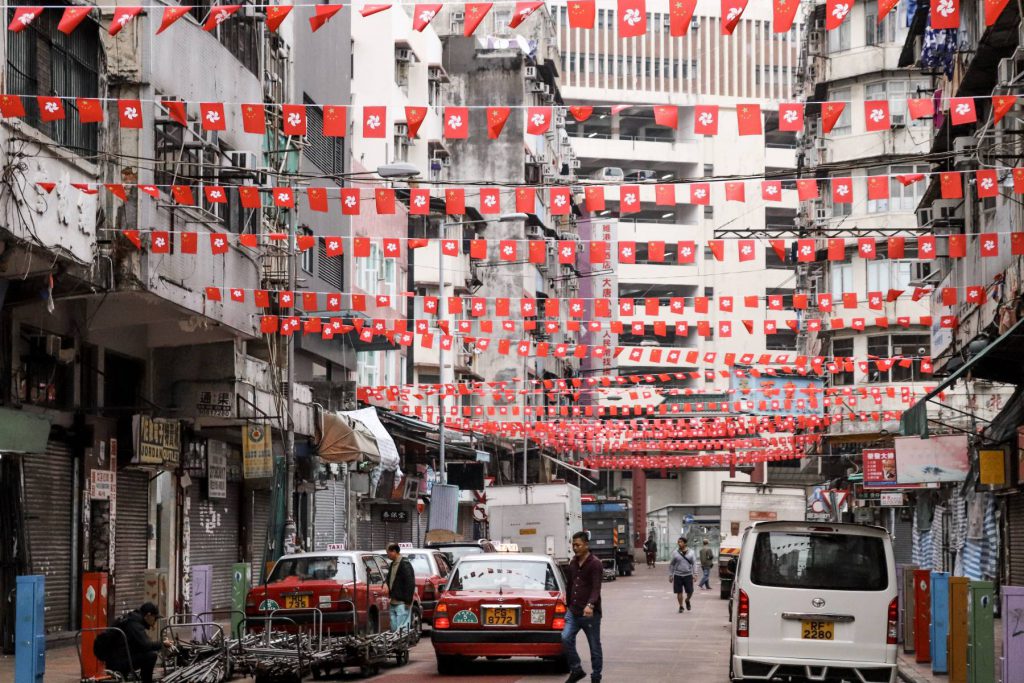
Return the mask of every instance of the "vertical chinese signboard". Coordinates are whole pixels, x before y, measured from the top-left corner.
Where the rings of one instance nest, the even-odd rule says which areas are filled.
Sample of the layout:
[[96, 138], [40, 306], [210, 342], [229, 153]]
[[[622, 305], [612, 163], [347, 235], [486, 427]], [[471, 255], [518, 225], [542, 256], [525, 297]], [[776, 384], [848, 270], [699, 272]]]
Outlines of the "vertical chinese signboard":
[[133, 419], [133, 435], [135, 451], [132, 463], [144, 465], [166, 466], [169, 470], [177, 467], [180, 458], [181, 444], [181, 426], [179, 421], [175, 420], [156, 418], [144, 415], [135, 415]]
[[245, 479], [258, 479], [271, 477], [273, 472], [273, 462], [271, 441], [269, 430], [259, 423], [249, 423], [243, 427], [243, 475]]
[[[593, 307], [596, 299], [607, 299], [610, 311], [618, 311], [618, 288], [617, 273], [613, 259], [617, 252], [618, 222], [591, 217], [578, 222], [580, 237], [587, 242], [603, 242], [605, 246], [601, 260], [591, 261], [592, 250], [584, 248], [581, 258], [582, 270], [593, 275], [580, 279], [580, 296]], [[599, 331], [586, 331], [581, 338], [582, 342], [591, 348], [596, 347], [603, 348], [598, 354], [589, 353], [581, 361], [581, 370], [592, 375], [611, 376], [615, 363], [612, 351], [617, 343], [617, 336], [611, 332], [609, 324], [602, 324]], [[590, 320], [598, 321], [605, 317], [592, 308]], [[596, 392], [590, 392], [588, 400], [596, 402]]]
[[212, 499], [227, 499], [227, 474], [228, 470], [227, 459], [227, 445], [224, 441], [211, 440], [207, 441], [207, 498]]

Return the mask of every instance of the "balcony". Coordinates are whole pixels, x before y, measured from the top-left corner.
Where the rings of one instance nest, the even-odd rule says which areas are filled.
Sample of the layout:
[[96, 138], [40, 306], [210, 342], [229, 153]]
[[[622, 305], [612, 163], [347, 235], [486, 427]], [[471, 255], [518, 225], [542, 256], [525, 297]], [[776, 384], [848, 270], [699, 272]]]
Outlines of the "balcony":
[[899, 57], [903, 46], [895, 43], [883, 46], [860, 46], [848, 50], [831, 52], [828, 56], [825, 74], [825, 81], [838, 81], [855, 78], [864, 75], [898, 70]]
[[671, 141], [652, 140], [599, 133], [589, 137], [572, 137], [572, 144], [577, 156], [586, 161], [587, 165], [602, 165], [628, 168], [647, 163], [674, 164], [694, 164], [701, 163], [700, 147], [695, 139]]
[[[439, 283], [438, 262], [438, 251], [440, 247], [437, 240], [430, 240], [429, 244], [416, 250], [414, 270], [414, 281], [417, 286], [429, 286], [438, 287]], [[454, 287], [456, 291], [465, 289], [475, 278], [469, 255], [461, 253], [457, 256], [445, 256], [443, 265], [445, 285], [449, 287]]]

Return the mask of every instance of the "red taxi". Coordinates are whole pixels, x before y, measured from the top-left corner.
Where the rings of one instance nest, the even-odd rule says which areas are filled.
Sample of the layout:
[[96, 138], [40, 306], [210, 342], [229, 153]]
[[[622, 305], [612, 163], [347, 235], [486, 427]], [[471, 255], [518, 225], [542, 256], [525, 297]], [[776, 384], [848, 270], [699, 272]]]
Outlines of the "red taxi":
[[400, 553], [412, 563], [416, 580], [417, 593], [422, 610], [421, 618], [423, 623], [431, 624], [433, 619], [435, 607], [449, 575], [451, 568], [445, 556], [441, 551], [430, 549], [403, 549]]
[[354, 625], [358, 632], [374, 633], [389, 629], [389, 596], [386, 583], [387, 563], [371, 552], [355, 551], [328, 551], [285, 555], [277, 561], [265, 584], [252, 588], [247, 595], [245, 611], [249, 627], [261, 628], [266, 622], [259, 617], [277, 616], [272, 627], [290, 630], [296, 628], [315, 628], [321, 614], [324, 634], [351, 633]]
[[561, 572], [548, 556], [514, 553], [474, 554], [461, 559], [452, 572], [435, 609], [431, 639], [436, 654], [438, 673], [445, 675], [456, 673], [464, 662], [476, 657], [538, 657], [555, 661], [560, 672], [568, 671], [568, 666], [562, 652], [561, 631], [565, 626], [566, 591]]

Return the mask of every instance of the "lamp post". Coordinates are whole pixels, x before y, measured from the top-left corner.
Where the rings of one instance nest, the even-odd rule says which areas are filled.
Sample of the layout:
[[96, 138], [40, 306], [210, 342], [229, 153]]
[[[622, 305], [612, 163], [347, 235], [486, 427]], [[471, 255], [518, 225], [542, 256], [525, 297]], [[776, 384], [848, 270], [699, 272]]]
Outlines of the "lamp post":
[[[512, 222], [520, 220], [525, 220], [529, 217], [524, 213], [509, 213], [500, 215], [497, 219], [489, 219], [441, 223], [438, 245], [438, 275], [439, 281], [438, 324], [446, 317], [447, 299], [445, 295], [446, 287], [444, 271], [444, 257], [441, 241], [444, 237], [445, 229], [451, 226], [459, 226], [493, 222]], [[439, 414], [439, 456], [440, 484], [447, 484], [446, 466], [445, 423], [445, 399], [443, 390], [438, 392]], [[438, 376], [439, 384], [444, 384], [444, 368], [445, 352], [443, 344], [438, 342]]]
[[[294, 517], [295, 426], [294, 419], [294, 376], [295, 334], [287, 336], [286, 357], [286, 382], [287, 386], [286, 407], [285, 460], [285, 510], [283, 530], [284, 547], [293, 548], [296, 528]], [[338, 180], [364, 177], [375, 174], [382, 179], [400, 179], [416, 177], [420, 174], [419, 170], [407, 163], [395, 163], [378, 166], [374, 172], [356, 172], [343, 174], [333, 177]], [[295, 292], [297, 282], [297, 262], [298, 254], [296, 242], [296, 214], [292, 211], [289, 221], [289, 250], [288, 269], [289, 291]], [[280, 532], [275, 529], [275, 535]]]

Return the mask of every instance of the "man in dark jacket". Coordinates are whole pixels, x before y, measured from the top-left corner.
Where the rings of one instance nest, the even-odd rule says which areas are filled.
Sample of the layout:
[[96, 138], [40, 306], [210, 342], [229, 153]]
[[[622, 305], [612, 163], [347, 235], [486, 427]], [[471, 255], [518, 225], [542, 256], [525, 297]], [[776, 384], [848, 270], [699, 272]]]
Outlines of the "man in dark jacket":
[[[114, 623], [113, 628], [98, 636], [94, 645], [94, 654], [104, 661], [106, 669], [128, 676], [134, 670], [139, 671], [142, 683], [152, 683], [154, 670], [161, 647], [171, 647], [171, 641], [166, 640], [162, 643], [150, 639], [147, 632], [154, 626], [159, 617], [157, 607], [152, 603], [146, 602], [138, 609], [127, 613]], [[117, 629], [124, 633], [123, 637], [113, 629]]]
[[398, 544], [392, 543], [387, 548], [387, 555], [391, 563], [387, 580], [390, 598], [390, 616], [391, 630], [398, 630], [409, 625], [410, 611], [416, 590], [414, 570], [409, 560], [400, 556], [400, 548]]
[[585, 631], [590, 649], [592, 667], [591, 682], [598, 683], [602, 677], [603, 652], [600, 640], [601, 606], [601, 590], [603, 575], [602, 562], [589, 552], [589, 534], [582, 530], [572, 536], [573, 559], [570, 563], [567, 572], [569, 597], [562, 638], [563, 649], [570, 668], [570, 673], [567, 683], [574, 683], [586, 677], [576, 646], [576, 640], [580, 630]]

